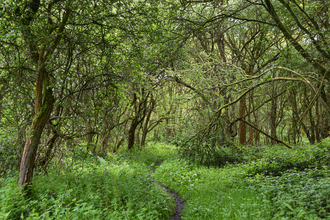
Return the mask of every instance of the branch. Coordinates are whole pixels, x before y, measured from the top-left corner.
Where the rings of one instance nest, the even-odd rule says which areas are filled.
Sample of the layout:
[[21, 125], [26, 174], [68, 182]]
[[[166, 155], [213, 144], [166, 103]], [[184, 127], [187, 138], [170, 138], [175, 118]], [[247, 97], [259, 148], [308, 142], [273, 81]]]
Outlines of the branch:
[[[316, 94], [317, 92], [313, 85], [311, 84], [309, 80], [308, 80], [302, 75], [290, 69], [283, 67], [275, 67], [277, 68], [286, 70], [291, 72], [301, 77], [300, 81], [301, 81], [309, 87], [312, 91], [313, 92]], [[318, 97], [320, 98], [321, 102], [328, 112], [330, 113], [330, 107], [328, 103], [321, 97], [323, 96]], [[328, 74], [330, 69], [329, 68], [326, 72], [325, 70], [325, 75], [329, 75]]]
[[209, 127], [215, 120], [217, 118], [220, 116], [221, 112], [223, 109], [236, 103], [245, 95], [254, 89], [264, 84], [276, 81], [303, 81], [300, 79], [296, 78], [278, 77], [276, 78], [275, 78], [261, 82], [251, 87], [246, 90], [235, 100], [227, 104], [220, 107], [214, 114], [208, 126]]
[[210, 103], [202, 93], [195, 88], [188, 84], [184, 82], [176, 76], [175, 76], [173, 77], [172, 77], [175, 81], [176, 82], [185, 86], [188, 88], [189, 88], [198, 94], [203, 100], [205, 102], [210, 105]]
[[260, 108], [265, 104], [272, 100], [272, 99], [276, 98], [280, 96], [287, 91], [286, 89], [284, 90], [280, 93], [273, 97], [265, 101], [256, 108], [251, 111], [243, 116], [241, 117], [236, 119], [230, 123], [229, 127], [230, 127], [235, 123], [243, 118], [247, 117], [247, 116], [256, 111]]
[[313, 44], [316, 48], [322, 55], [328, 59], [330, 59], [329, 53], [328, 55], [325, 50], [322, 49], [318, 43], [318, 41], [313, 37], [312, 33], [307, 30], [301, 23], [297, 17], [294, 13], [289, 5], [290, 4], [288, 4], [282, 0], [279, 1], [288, 9], [286, 10], [288, 10], [298, 26], [299, 27], [308, 35]]
[[303, 118], [304, 118], [307, 113], [312, 107], [314, 103], [320, 95], [321, 93], [322, 88], [324, 83], [325, 77], [327, 73], [330, 69], [328, 69], [325, 73], [322, 80], [318, 90], [312, 100], [307, 108], [303, 114], [300, 118], [301, 119], [297, 122], [300, 123]]
[[[304, 58], [316, 68], [322, 72], [323, 74], [326, 70], [319, 62], [315, 61], [311, 55], [302, 47], [296, 39], [295, 40], [281, 21], [274, 8], [270, 0], [263, 0], [265, 1], [265, 5], [264, 6], [269, 13], [272, 17], [275, 22], [276, 22], [277, 26], [281, 31], [287, 40], [289, 40], [295, 48], [301, 55]], [[330, 78], [330, 74], [329, 75], [328, 73], [327, 78]]]
[[238, 119], [247, 124], [256, 130], [268, 137], [284, 145], [288, 148], [293, 149], [293, 147], [292, 147], [283, 141], [269, 135], [255, 126], [249, 122], [244, 120], [245, 119], [240, 118], [242, 119]]

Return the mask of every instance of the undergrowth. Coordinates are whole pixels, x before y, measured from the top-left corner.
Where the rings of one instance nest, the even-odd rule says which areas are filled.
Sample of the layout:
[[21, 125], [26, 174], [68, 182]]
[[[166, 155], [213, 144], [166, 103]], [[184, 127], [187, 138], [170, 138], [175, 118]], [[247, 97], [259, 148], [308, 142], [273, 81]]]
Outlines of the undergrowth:
[[123, 151], [116, 155], [112, 155], [106, 158], [98, 157], [96, 161], [94, 155], [89, 155], [75, 154], [75, 157], [67, 158], [67, 164], [71, 164], [64, 170], [51, 168], [48, 174], [40, 173], [34, 177], [32, 195], [28, 198], [24, 197], [17, 187], [17, 175], [8, 176], [2, 180], [0, 191], [0, 219], [118, 219], [167, 219], [170, 217], [174, 207], [173, 199], [163, 190], [158, 186], [153, 177], [153, 165], [156, 161], [165, 159], [165, 157], [170, 157], [173, 151], [169, 146], [158, 144], [157, 146], [151, 145], [145, 148], [141, 151], [135, 151], [131, 152]]
[[[315, 145], [296, 146], [294, 150], [279, 146], [243, 147], [238, 151], [230, 151], [231, 157], [239, 156], [239, 160], [226, 160], [222, 167], [207, 167], [178, 157], [176, 148], [162, 144], [156, 144], [150, 145], [141, 151], [137, 150], [131, 151], [122, 150], [106, 157], [97, 157], [87, 154], [77, 154], [69, 155], [65, 162], [68, 164], [64, 170], [51, 166], [48, 175], [38, 172], [34, 178], [32, 195], [28, 200], [17, 188], [17, 173], [13, 172], [0, 179], [0, 219], [170, 219], [174, 209], [174, 201], [165, 191], [158, 186], [156, 180], [180, 195], [185, 202], [182, 218], [189, 219], [330, 219], [330, 171], [329, 167], [330, 139], [325, 139], [322, 143]], [[154, 173], [154, 163], [165, 160], [162, 164]]]
[[183, 213], [183, 219], [268, 219], [270, 213], [271, 203], [266, 194], [260, 193], [256, 193], [255, 190], [243, 187], [236, 178], [236, 174], [240, 171], [233, 167], [224, 169], [212, 168], [208, 168], [201, 166], [194, 166], [184, 161], [174, 160], [164, 162], [156, 171], [156, 178], [172, 190], [181, 195], [186, 203]]
[[293, 150], [280, 146], [244, 147], [238, 152], [240, 160], [232, 163], [228, 161], [220, 168], [213, 167], [209, 168], [184, 160], [169, 160], [164, 162], [160, 168], [156, 170], [156, 177], [165, 185], [182, 196], [186, 203], [182, 219], [308, 219], [330, 219], [330, 173], [329, 164], [330, 142], [327, 138], [322, 143], [315, 145], [296, 146]]

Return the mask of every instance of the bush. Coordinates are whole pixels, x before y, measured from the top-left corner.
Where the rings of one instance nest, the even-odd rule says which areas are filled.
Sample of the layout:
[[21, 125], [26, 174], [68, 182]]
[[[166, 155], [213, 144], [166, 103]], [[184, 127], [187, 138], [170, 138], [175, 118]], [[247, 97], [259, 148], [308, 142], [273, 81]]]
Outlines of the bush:
[[245, 180], [249, 188], [269, 194], [273, 204], [272, 211], [274, 218], [279, 219], [289, 218], [290, 219], [307, 219], [330, 218], [330, 179], [329, 177], [330, 173], [328, 170], [306, 169], [305, 171], [289, 170], [282, 174], [282, 176], [275, 177], [259, 175], [255, 177], [250, 177]]
[[286, 148], [282, 146], [264, 147], [264, 155], [259, 159], [252, 161], [248, 164], [245, 164], [244, 166], [248, 175], [253, 176], [258, 174], [276, 176], [281, 176], [284, 171], [294, 169], [301, 171], [305, 170], [307, 168], [320, 168], [324, 165], [329, 164], [329, 155], [330, 151], [328, 147], [322, 143], [321, 144], [312, 146], [298, 146], [292, 150]]

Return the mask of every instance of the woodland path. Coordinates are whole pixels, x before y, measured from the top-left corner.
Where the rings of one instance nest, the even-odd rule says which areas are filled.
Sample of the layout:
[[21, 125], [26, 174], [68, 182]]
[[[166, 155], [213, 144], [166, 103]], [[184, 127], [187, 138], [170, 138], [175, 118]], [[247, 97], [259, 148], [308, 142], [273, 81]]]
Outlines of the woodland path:
[[[173, 192], [167, 188], [162, 185], [163, 184], [158, 183], [161, 188], [162, 188], [175, 199], [176, 203], [175, 212], [174, 210], [174, 214], [171, 219], [172, 220], [181, 220], [181, 214], [183, 209], [185, 205], [183, 201], [179, 196], [179, 195]], [[154, 165], [155, 170], [161, 165], [163, 161], [157, 161], [159, 162], [155, 163], [155, 167]]]

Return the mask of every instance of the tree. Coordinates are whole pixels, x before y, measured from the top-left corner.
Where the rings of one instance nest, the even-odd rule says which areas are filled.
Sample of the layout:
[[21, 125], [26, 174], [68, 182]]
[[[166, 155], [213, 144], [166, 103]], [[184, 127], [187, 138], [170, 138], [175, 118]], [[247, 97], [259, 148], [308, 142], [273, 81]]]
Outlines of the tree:
[[[29, 134], [26, 140], [22, 157], [20, 171], [19, 186], [24, 186], [25, 190], [32, 179], [36, 155], [41, 136], [44, 128], [49, 119], [52, 112], [55, 100], [53, 94], [53, 86], [51, 81], [47, 63], [52, 61], [52, 57], [55, 50], [58, 46], [60, 42], [71, 12], [71, 5], [70, 1], [65, 1], [59, 12], [63, 16], [54, 25], [52, 14], [54, 12], [53, 6], [59, 3], [59, 1], [53, 1], [48, 4], [47, 10], [40, 12], [43, 9], [40, 9], [41, 5], [39, 0], [35, 0], [19, 5], [15, 10], [15, 14], [12, 15], [16, 21], [16, 26], [21, 28], [20, 31], [26, 45], [29, 50], [31, 63], [32, 63], [37, 67], [35, 89], [36, 93], [35, 100], [35, 116], [29, 130]], [[42, 33], [39, 40], [33, 39], [37, 36], [35, 31]], [[44, 19], [41, 19], [36, 16], [40, 13], [44, 13]], [[36, 22], [42, 22], [42, 27], [36, 27]], [[55, 33], [54, 37], [51, 35]]]

